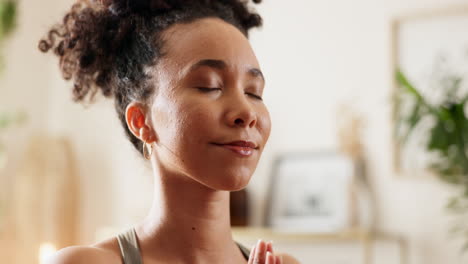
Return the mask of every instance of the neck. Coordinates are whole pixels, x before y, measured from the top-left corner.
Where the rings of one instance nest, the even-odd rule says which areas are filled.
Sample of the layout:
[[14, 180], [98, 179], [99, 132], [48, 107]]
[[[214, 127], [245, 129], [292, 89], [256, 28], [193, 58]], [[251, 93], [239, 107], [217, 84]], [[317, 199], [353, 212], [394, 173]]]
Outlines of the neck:
[[[166, 252], [168, 258], [170, 252], [174, 252], [179, 260], [186, 263], [228, 263], [225, 258], [229, 257], [233, 260], [239, 260], [242, 256], [232, 238], [230, 226], [229, 199], [229, 192], [213, 190], [197, 182], [185, 175], [171, 173], [160, 168], [155, 173], [155, 189], [153, 203], [148, 215], [137, 229], [142, 247], [142, 255], [148, 254], [149, 259], [157, 256], [151, 256], [152, 252]], [[144, 252], [145, 247], [148, 252]]]

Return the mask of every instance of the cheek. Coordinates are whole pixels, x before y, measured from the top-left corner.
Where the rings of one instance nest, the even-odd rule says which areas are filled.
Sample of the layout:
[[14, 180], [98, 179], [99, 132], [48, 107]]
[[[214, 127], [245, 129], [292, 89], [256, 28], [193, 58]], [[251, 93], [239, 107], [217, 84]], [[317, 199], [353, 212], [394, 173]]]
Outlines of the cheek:
[[269, 112], [265, 106], [260, 112], [258, 122], [258, 128], [259, 132], [264, 140], [265, 144], [267, 142], [270, 135], [271, 129], [271, 120]]
[[186, 105], [180, 108], [177, 115], [179, 120], [177, 127], [177, 132], [180, 136], [183, 142], [188, 143], [195, 143], [208, 136], [209, 131], [213, 129], [215, 125], [216, 117], [215, 111], [212, 111], [203, 105]]

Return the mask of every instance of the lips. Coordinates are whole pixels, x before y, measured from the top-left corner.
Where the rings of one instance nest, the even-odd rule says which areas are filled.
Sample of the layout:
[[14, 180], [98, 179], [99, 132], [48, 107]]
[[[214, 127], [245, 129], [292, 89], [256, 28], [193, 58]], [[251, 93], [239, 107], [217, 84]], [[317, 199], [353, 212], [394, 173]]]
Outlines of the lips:
[[242, 156], [247, 157], [252, 155], [254, 151], [254, 150], [258, 149], [258, 147], [255, 143], [248, 141], [233, 141], [233, 142], [218, 144], [214, 144], [216, 145], [232, 151]]
[[243, 147], [247, 148], [256, 149], [258, 148], [256, 144], [252, 142], [248, 141], [233, 141], [235, 142], [224, 143], [219, 145], [227, 145]]

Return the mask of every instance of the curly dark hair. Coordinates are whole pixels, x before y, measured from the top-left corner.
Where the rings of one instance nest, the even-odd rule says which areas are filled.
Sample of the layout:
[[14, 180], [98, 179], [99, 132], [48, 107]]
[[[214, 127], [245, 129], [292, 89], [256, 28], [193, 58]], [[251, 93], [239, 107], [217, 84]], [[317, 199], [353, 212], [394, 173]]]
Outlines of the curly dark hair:
[[[148, 80], [152, 77], [143, 70], [148, 66], [154, 66], [164, 54], [162, 32], [174, 24], [189, 23], [202, 18], [215, 17], [235, 26], [247, 37], [249, 29], [261, 26], [262, 20], [260, 16], [248, 8], [249, 0], [90, 0], [78, 0], [64, 17], [62, 22], [52, 27], [45, 38], [39, 42], [39, 49], [43, 52], [53, 51], [59, 58], [59, 65], [64, 79], [73, 81], [73, 98], [74, 102], [93, 103], [96, 94], [100, 92], [106, 97], [114, 97], [116, 110], [127, 136], [136, 149], [142, 154], [142, 142], [131, 133], [127, 126], [125, 118], [126, 106], [134, 100], [148, 105], [155, 88]], [[262, 0], [253, 0], [255, 4]]]

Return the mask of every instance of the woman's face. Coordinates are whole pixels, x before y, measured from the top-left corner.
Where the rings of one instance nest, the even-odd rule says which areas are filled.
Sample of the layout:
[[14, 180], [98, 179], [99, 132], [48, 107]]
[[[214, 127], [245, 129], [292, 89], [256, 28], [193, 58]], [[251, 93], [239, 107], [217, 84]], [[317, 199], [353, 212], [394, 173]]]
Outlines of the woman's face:
[[[164, 32], [164, 47], [165, 55], [155, 69], [156, 92], [151, 110], [151, 119], [156, 138], [155, 147], [156, 159], [164, 169], [189, 177], [210, 188], [218, 190], [237, 190], [246, 186], [255, 170], [270, 133], [271, 123], [268, 111], [262, 99], [265, 82], [255, 55], [246, 37], [235, 27], [219, 19], [207, 18], [188, 24], [175, 25]], [[235, 141], [248, 141], [254, 144], [254, 148], [237, 147], [227, 144]]]

